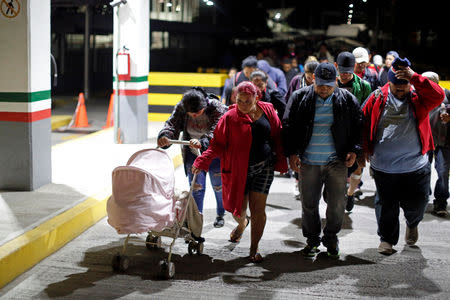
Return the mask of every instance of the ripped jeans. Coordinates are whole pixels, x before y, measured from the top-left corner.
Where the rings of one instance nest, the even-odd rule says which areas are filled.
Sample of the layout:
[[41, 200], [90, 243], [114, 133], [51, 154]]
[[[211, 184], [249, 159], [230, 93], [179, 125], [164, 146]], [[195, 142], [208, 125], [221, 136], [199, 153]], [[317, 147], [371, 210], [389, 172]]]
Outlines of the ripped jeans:
[[[218, 157], [211, 162], [209, 169], [209, 173], [210, 181], [214, 191], [217, 205], [216, 211], [218, 216], [222, 216], [226, 213], [223, 207], [222, 196], [222, 185], [221, 176], [220, 161]], [[199, 210], [202, 214], [203, 208], [203, 204], [205, 192], [206, 182], [206, 171], [202, 171], [197, 175], [196, 184], [199, 186], [194, 187], [193, 196], [194, 200], [195, 200]], [[185, 168], [188, 172], [189, 184], [191, 184], [193, 177], [191, 170], [194, 160], [195, 162], [196, 157], [190, 150], [185, 152], [184, 162]]]

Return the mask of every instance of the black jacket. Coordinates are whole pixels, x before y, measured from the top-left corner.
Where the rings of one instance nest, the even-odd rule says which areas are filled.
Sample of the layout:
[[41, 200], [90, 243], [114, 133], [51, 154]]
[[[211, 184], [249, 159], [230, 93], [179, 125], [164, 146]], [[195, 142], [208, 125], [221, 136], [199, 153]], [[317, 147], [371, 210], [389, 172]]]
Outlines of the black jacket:
[[283, 95], [277, 90], [273, 90], [266, 87], [266, 91], [262, 93], [262, 96], [261, 101], [272, 103], [275, 109], [277, 110], [277, 114], [281, 121], [282, 117], [283, 118], [286, 105]]
[[[310, 141], [314, 125], [316, 92], [315, 94], [313, 85], [299, 89], [292, 94], [286, 107], [282, 122], [283, 126], [282, 130], [284, 150], [286, 156], [297, 154], [302, 156]], [[338, 158], [345, 161], [347, 153], [352, 152], [359, 154], [361, 151], [361, 137], [363, 121], [362, 120], [362, 112], [357, 99], [349, 92], [343, 89], [336, 87], [332, 97], [334, 121], [331, 127], [332, 134], [334, 139], [336, 151]]]

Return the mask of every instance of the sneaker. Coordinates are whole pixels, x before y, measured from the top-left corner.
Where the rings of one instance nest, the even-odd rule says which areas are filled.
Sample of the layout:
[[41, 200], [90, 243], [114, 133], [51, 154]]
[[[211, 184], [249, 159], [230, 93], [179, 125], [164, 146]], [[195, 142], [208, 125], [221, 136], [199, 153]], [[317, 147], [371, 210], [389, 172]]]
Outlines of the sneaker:
[[329, 245], [327, 248], [327, 254], [330, 258], [334, 258], [335, 259], [339, 258], [340, 254], [338, 244], [333, 244], [335, 245]]
[[438, 204], [434, 204], [434, 208], [433, 211], [437, 216], [442, 217], [446, 217], [448, 215], [448, 211], [446, 209], [446, 205]]
[[415, 244], [417, 242], [418, 238], [418, 227], [411, 228], [407, 226], [406, 228], [405, 241], [407, 245], [411, 246]]
[[214, 227], [216, 228], [220, 228], [224, 226], [224, 220], [223, 216], [217, 216], [214, 222]]
[[347, 195], [346, 198], [347, 198], [346, 209], [348, 212], [351, 212], [353, 208], [355, 203], [354, 200], [354, 196], [352, 195]]
[[317, 248], [319, 247], [317, 246], [308, 245], [305, 247], [300, 251], [303, 256], [308, 257], [313, 257], [318, 253], [321, 251]]
[[363, 194], [363, 191], [362, 193], [361, 189], [358, 188], [354, 191], [353, 196], [359, 199], [359, 196], [360, 198]]
[[390, 255], [394, 253], [394, 251], [391, 244], [387, 242], [382, 241], [379, 246], [378, 249], [379, 254]]

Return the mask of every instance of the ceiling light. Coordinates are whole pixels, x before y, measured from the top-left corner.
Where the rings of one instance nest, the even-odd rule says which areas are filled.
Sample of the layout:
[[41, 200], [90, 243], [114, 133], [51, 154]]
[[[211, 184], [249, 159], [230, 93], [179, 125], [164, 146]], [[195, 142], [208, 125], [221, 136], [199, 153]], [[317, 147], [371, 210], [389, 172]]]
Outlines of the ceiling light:
[[215, 5], [214, 4], [214, 2], [212, 1], [208, 1], [207, 0], [206, 5], [211, 6]]
[[349, 7], [352, 8], [353, 8], [353, 4], [350, 4]]
[[278, 20], [281, 18], [281, 14], [282, 13], [278, 12], [276, 13], [274, 18]]

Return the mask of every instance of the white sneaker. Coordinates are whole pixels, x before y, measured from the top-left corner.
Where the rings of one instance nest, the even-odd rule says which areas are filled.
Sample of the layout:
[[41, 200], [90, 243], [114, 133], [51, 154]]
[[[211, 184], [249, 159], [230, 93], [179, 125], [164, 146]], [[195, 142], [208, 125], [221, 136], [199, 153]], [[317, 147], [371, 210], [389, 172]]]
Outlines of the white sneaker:
[[390, 255], [394, 253], [394, 251], [391, 244], [387, 242], [382, 241], [379, 246], [378, 248], [378, 252], [381, 254]]
[[418, 238], [418, 226], [414, 227], [415, 228], [410, 228], [407, 226], [406, 225], [406, 229], [405, 240], [406, 244], [410, 246], [414, 245], [417, 242]]

